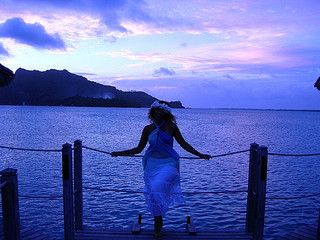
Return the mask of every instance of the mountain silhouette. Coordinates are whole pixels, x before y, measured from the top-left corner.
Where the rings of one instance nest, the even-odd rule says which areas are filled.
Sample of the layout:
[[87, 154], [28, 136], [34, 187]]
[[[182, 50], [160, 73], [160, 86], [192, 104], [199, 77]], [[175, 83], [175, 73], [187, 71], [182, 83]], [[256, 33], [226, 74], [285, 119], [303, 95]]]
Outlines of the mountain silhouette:
[[[35, 70], [31, 71], [20, 68], [16, 71], [13, 81], [6, 87], [0, 89], [0, 105], [23, 105], [46, 106], [57, 106], [61, 105], [68, 106], [112, 107], [149, 107], [157, 99], [141, 91], [122, 91], [117, 89], [113, 86], [105, 85], [90, 81], [84, 77], [71, 73], [66, 70], [57, 70], [53, 69], [45, 71], [39, 71]], [[178, 108], [183, 108], [182, 103], [178, 101], [174, 101], [170, 103], [170, 106]]]

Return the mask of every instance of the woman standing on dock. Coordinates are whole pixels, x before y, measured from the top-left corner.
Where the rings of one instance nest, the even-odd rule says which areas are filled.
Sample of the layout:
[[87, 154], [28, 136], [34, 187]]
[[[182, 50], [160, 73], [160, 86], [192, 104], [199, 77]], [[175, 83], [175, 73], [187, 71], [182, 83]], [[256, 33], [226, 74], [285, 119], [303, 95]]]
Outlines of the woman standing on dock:
[[154, 217], [154, 230], [156, 236], [160, 235], [163, 220], [162, 219], [168, 209], [168, 205], [179, 204], [184, 204], [185, 201], [182, 195], [180, 184], [179, 164], [179, 155], [173, 148], [173, 139], [176, 139], [183, 149], [203, 159], [210, 159], [210, 155], [200, 153], [184, 140], [176, 123], [175, 118], [168, 103], [164, 101], [155, 101], [151, 106], [148, 117], [152, 123], [144, 127], [138, 146], [134, 148], [124, 151], [112, 152], [112, 156], [121, 156], [137, 154], [143, 150], [148, 142], [150, 144], [143, 158], [144, 180], [145, 182], [144, 193], [147, 205], [147, 209]]

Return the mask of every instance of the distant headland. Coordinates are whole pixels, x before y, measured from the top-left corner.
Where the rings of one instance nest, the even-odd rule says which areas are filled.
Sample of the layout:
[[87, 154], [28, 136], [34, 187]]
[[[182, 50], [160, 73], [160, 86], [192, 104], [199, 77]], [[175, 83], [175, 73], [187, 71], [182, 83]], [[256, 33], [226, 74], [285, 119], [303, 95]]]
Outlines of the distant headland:
[[[57, 70], [53, 69], [45, 71], [39, 71], [35, 70], [31, 71], [20, 68], [16, 72], [13, 81], [6, 87], [0, 88], [0, 105], [22, 105], [45, 106], [75, 106], [98, 107], [131, 107], [133, 108], [148, 107], [157, 99], [154, 97], [142, 91], [122, 91], [113, 86], [105, 85], [90, 81], [84, 77], [71, 73], [66, 70]], [[184, 108], [180, 101], [171, 101], [170, 104], [172, 108]]]

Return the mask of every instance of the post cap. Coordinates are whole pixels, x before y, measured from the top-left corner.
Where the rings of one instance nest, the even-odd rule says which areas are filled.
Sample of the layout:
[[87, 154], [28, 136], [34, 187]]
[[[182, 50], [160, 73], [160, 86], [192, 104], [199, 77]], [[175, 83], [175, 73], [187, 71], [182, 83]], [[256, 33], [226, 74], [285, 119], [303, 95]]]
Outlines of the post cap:
[[74, 143], [75, 144], [79, 144], [77, 145], [82, 144], [82, 141], [78, 139], [79, 140], [75, 140]]
[[0, 172], [2, 176], [13, 176], [17, 174], [17, 169], [8, 168]]
[[261, 150], [267, 150], [269, 148], [267, 147], [263, 145], [262, 145], [258, 148]]
[[71, 144], [67, 143], [66, 143], [61, 146], [64, 148], [71, 148], [73, 146]]
[[258, 144], [254, 142], [254, 143], [249, 144], [251, 145], [249, 146], [254, 147], [258, 148], [259, 146], [259, 144]]

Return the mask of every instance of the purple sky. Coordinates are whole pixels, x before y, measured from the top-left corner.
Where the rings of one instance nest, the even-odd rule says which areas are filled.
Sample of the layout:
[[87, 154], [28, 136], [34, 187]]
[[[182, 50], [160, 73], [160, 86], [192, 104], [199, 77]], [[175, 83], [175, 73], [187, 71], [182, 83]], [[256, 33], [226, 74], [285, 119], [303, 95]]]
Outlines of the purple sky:
[[142, 90], [160, 99], [169, 100], [180, 100], [187, 107], [218, 108], [222, 107], [253, 108], [320, 109], [320, 92], [313, 88], [313, 84], [320, 75], [320, 2], [316, 0], [278, 0], [258, 1], [254, 0], [234, 1], [191, 0], [186, 3], [175, 0], [166, 1], [146, 0], [107, 0], [103, 1], [81, 0], [48, 0], [44, 1], [32, 0], [7, 0], [1, 3], [0, 14], [0, 62], [14, 71], [20, 67], [30, 70], [66, 69], [71, 72], [82, 75], [93, 81], [114, 86], [122, 90]]

